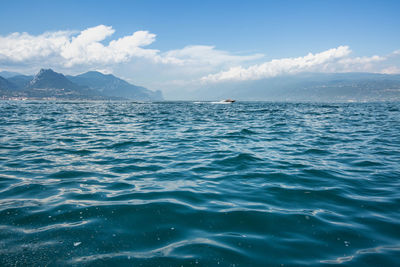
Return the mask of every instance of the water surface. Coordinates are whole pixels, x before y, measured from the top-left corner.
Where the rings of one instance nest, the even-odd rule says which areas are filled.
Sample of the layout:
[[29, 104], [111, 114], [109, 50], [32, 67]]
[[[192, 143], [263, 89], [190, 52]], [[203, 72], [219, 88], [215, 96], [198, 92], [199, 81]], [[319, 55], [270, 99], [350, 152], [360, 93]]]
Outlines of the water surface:
[[0, 105], [0, 266], [100, 266], [104, 265], [163, 266], [272, 266], [315, 265], [395, 266], [400, 260], [400, 103], [328, 104], [297, 103], [238, 103], [227, 105], [185, 102], [161, 103], [107, 102], [22, 102], [2, 101]]

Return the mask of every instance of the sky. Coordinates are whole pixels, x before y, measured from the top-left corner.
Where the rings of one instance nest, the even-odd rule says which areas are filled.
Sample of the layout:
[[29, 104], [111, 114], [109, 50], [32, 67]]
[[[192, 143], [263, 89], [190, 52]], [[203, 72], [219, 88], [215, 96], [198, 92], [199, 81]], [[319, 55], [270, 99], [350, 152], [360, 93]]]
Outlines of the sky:
[[59, 72], [72, 75], [92, 70], [111, 73], [132, 83], [156, 90], [162, 90], [167, 99], [179, 99], [184, 93], [209, 84], [237, 81], [263, 79], [280, 75], [307, 72], [349, 72], [400, 73], [400, 1], [303, 0], [257, 1], [216, 0], [156, 1], [151, 0], [135, 1], [70, 0], [66, 1], [43, 1], [1, 0], [0, 19], [0, 70], [14, 71], [32, 75], [42, 68], [51, 68]]

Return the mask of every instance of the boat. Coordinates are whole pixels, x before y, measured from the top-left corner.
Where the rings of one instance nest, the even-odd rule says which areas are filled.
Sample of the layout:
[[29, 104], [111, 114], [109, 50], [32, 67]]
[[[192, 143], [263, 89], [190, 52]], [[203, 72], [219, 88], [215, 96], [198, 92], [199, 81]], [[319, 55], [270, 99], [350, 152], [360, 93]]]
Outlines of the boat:
[[215, 102], [210, 102], [213, 104], [230, 104], [236, 102], [235, 100], [230, 99], [226, 99], [224, 100], [223, 100]]

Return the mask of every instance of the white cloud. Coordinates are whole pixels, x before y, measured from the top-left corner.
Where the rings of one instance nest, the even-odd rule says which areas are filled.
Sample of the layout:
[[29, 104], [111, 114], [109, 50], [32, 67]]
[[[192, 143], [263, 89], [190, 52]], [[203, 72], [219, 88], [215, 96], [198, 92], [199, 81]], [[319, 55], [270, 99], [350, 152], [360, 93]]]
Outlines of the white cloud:
[[254, 80], [272, 77], [285, 74], [294, 74], [302, 72], [366, 72], [392, 74], [399, 73], [398, 58], [400, 54], [400, 50], [397, 50], [385, 56], [374, 55], [369, 57], [350, 57], [351, 51], [348, 46], [338, 46], [340, 47], [330, 49], [320, 53], [314, 54], [310, 53], [303, 57], [276, 59], [260, 64], [256, 64], [245, 68], [241, 66], [230, 67], [228, 70], [207, 75], [202, 77], [200, 81], [207, 82], [237, 81]]
[[185, 65], [211, 65], [213, 66], [225, 64], [236, 64], [241, 62], [255, 60], [263, 57], [263, 54], [243, 55], [234, 55], [226, 51], [220, 50], [215, 49], [215, 46], [195, 45], [190, 45], [192, 46], [187, 46], [182, 49], [175, 50], [171, 50], [163, 54], [162, 58], [167, 61], [169, 60], [178, 64]]
[[137, 31], [131, 35], [110, 41], [107, 46], [102, 43], [105, 39], [111, 36], [115, 31], [111, 26], [100, 25], [82, 31], [77, 35], [69, 31], [62, 31], [42, 34], [37, 36], [34, 36], [27, 33], [14, 33], [7, 36], [0, 36], [0, 62], [4, 61], [11, 62], [22, 62], [26, 64], [37, 59], [43, 59], [49, 62], [57, 61], [62, 65], [68, 67], [81, 64], [91, 65], [94, 64], [103, 64], [118, 63], [127, 61], [134, 57], [144, 57], [153, 58], [158, 54], [158, 50], [141, 48], [154, 42], [156, 35], [145, 31]]
[[283, 74], [291, 74], [306, 71], [315, 71], [317, 68], [322, 69], [326, 68], [326, 63], [334, 62], [349, 55], [351, 51], [348, 46], [339, 46], [339, 47], [315, 54], [310, 53], [303, 57], [291, 58], [275, 59], [264, 63], [251, 66], [247, 68], [244, 68], [240, 66], [230, 68], [228, 71], [224, 71], [214, 74], [207, 75], [201, 79], [204, 81], [214, 81], [212, 82], [231, 80], [252, 80], [272, 77]]
[[345, 58], [338, 61], [341, 64], [350, 64], [348, 65], [355, 64], [367, 64], [371, 63], [385, 60], [385, 57], [383, 57], [375, 55], [376, 56], [368, 57], [363, 57], [349, 58]]
[[134, 58], [144, 58], [150, 60], [155, 63], [170, 64], [180, 66], [213, 66], [231, 64], [237, 64], [246, 61], [257, 59], [263, 57], [263, 54], [245, 55], [234, 55], [226, 51], [218, 50], [213, 46], [194, 45], [175, 50], [171, 50], [163, 53], [155, 49], [146, 49], [145, 47], [155, 42], [156, 35], [147, 31], [136, 31], [131, 35], [125, 36], [115, 40], [111, 40], [108, 44], [104, 44], [105, 40], [113, 35], [115, 31], [111, 26], [99, 25], [79, 32], [65, 31], [52, 32], [34, 36], [27, 33], [14, 33], [7, 36], [0, 36], [0, 64], [5, 62], [14, 63], [18, 63], [25, 65], [33, 64], [38, 61], [47, 65], [57, 65], [62, 67], [69, 68], [79, 65], [105, 65], [130, 61]]
[[72, 38], [72, 40], [62, 47], [61, 55], [66, 61], [66, 66], [72, 66], [78, 64], [105, 64], [125, 62], [129, 60], [133, 57], [154, 57], [158, 52], [158, 50], [148, 49], [141, 48], [142, 46], [146, 46], [154, 42], [156, 35], [145, 31], [138, 31], [131, 35], [120, 38], [116, 40], [113, 40], [106, 46], [100, 42], [112, 35], [115, 31], [110, 27], [101, 25], [83, 31], [76, 37]]
[[0, 35], [0, 61], [23, 62], [21, 61], [31, 60], [39, 58], [45, 58], [60, 53], [61, 47], [65, 45], [73, 32], [65, 31], [59, 31], [57, 32], [47, 33], [37, 36], [33, 36], [26, 33], [14, 33], [4, 37]]
[[348, 57], [340, 59], [336, 64], [331, 64], [333, 65], [328, 66], [327, 70], [331, 72], [376, 72], [376, 64], [384, 61], [388, 58], [382, 56], [374, 55], [375, 56], [367, 57], [356, 57], [354, 58]]
[[284, 74], [292, 74], [309, 71], [314, 72], [369, 72], [390, 74], [399, 73], [398, 62], [396, 59], [400, 54], [400, 50], [397, 50], [385, 56], [380, 56], [376, 55], [368, 57], [350, 57], [351, 51], [348, 46], [338, 46], [340, 47], [330, 49], [320, 53], [314, 54], [310, 53], [304, 57], [276, 59], [260, 64], [253, 65], [249, 67], [245, 68], [241, 66], [232, 67], [226, 71], [222, 71], [204, 76], [200, 79], [204, 82], [239, 81], [250, 80], [254, 80], [272, 77]]
[[380, 73], [385, 74], [400, 74], [400, 68], [395, 66], [392, 66], [388, 67], [382, 70]]

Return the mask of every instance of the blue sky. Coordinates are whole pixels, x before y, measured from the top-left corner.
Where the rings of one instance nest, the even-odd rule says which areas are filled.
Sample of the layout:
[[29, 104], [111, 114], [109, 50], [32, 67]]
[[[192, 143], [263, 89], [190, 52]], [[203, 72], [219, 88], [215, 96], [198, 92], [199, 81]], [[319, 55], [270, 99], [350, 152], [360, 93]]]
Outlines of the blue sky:
[[[271, 60], [303, 58], [310, 53], [316, 55], [328, 51], [332, 52], [311, 59], [319, 70], [320, 57], [325, 57], [323, 68], [327, 71], [362, 71], [396, 73], [400, 70], [398, 54], [400, 49], [400, 1], [333, 1], [327, 0], [265, 1], [149, 1], [23, 1], [2, 1], [0, 12], [0, 52], [0, 70], [6, 69], [30, 74], [43, 67], [50, 67], [63, 72], [72, 74], [91, 69], [96, 69], [113, 73], [129, 80], [155, 89], [190, 86], [190, 82], [211, 77], [214, 82], [217, 73], [223, 73], [219, 77], [247, 77], [251, 79], [268, 77], [275, 71], [264, 73], [272, 68]], [[78, 49], [82, 49], [82, 42], [63, 52], [52, 47], [60, 43], [53, 40], [44, 48], [23, 57], [14, 56], [20, 50], [28, 50], [23, 46], [29, 39], [29, 47], [43, 46], [44, 33], [68, 32], [65, 38], [69, 42], [85, 30], [92, 28], [101, 33], [104, 38], [95, 41], [107, 47], [111, 41], [129, 36], [138, 31], [148, 32], [147, 36], [141, 36], [138, 54], [128, 51], [120, 56], [120, 60], [111, 59], [117, 53], [111, 51], [109, 60], [99, 59], [98, 55], [91, 55], [86, 63]], [[301, 64], [294, 68], [278, 64], [280, 72], [312, 71], [313, 67], [303, 69]], [[113, 49], [122, 50], [136, 47], [127, 44], [129, 38]], [[254, 75], [246, 71], [253, 66], [259, 67]], [[13, 32], [22, 35], [23, 31], [29, 35], [24, 37], [12, 37]], [[234, 67], [239, 71], [227, 73]], [[337, 64], [338, 59], [342, 67]]]

